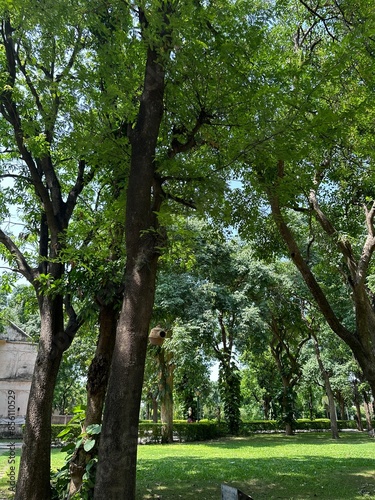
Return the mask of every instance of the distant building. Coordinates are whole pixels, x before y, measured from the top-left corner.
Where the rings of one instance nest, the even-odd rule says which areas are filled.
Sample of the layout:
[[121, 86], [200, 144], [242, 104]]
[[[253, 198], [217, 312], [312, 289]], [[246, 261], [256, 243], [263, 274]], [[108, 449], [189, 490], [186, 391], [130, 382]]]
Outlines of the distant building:
[[18, 436], [20, 433], [21, 427], [25, 420], [28, 400], [31, 386], [31, 382], [37, 353], [37, 346], [32, 341], [29, 335], [9, 320], [5, 325], [3, 332], [0, 332], [0, 436], [6, 437], [10, 435], [12, 438], [14, 429]]

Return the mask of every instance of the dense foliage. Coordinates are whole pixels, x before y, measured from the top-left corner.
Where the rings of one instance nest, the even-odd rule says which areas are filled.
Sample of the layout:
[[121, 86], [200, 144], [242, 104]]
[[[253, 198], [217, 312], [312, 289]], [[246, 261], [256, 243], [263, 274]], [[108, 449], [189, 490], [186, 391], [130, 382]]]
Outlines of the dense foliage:
[[[298, 417], [333, 417], [338, 410], [342, 420], [355, 415], [360, 428], [363, 414], [371, 428], [371, 403], [375, 395], [375, 282], [374, 277], [375, 219], [373, 106], [374, 12], [368, 0], [316, 3], [307, 0], [243, 1], [104, 1], [1, 0], [0, 5], [0, 248], [4, 271], [1, 277], [1, 319], [14, 321], [31, 334], [39, 349], [25, 429], [25, 441], [16, 499], [50, 498], [49, 469], [50, 424], [53, 407], [64, 413], [87, 398], [87, 428], [103, 423], [99, 452], [96, 498], [134, 500], [137, 430], [140, 411], [163, 423], [163, 440], [171, 441], [173, 416], [198, 421], [207, 416], [225, 422], [231, 434], [238, 434], [245, 416], [272, 418], [292, 434]], [[87, 457], [83, 441], [78, 463], [71, 463], [69, 495], [79, 495]], [[168, 333], [162, 346], [148, 346], [147, 336], [153, 325]], [[218, 370], [216, 385], [209, 379], [212, 367]]]

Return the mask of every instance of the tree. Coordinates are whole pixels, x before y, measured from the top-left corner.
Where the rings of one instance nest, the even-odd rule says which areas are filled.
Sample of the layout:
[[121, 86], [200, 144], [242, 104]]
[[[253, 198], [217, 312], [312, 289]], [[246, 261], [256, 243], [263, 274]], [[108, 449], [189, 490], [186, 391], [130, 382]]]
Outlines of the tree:
[[[369, 280], [372, 273], [372, 256], [375, 244], [373, 226], [375, 211], [372, 187], [373, 128], [368, 119], [373, 113], [371, 105], [371, 79], [365, 68], [365, 61], [369, 62], [369, 44], [373, 43], [369, 35], [373, 27], [374, 18], [362, 5], [358, 18], [353, 10], [353, 28], [328, 14], [328, 5], [325, 18], [320, 17], [320, 7], [315, 9], [315, 19], [310, 18], [312, 6], [307, 2], [299, 2], [310, 6], [309, 14], [304, 15], [300, 8], [291, 12], [287, 20], [281, 16], [275, 24], [274, 39], [270, 40], [270, 59], [278, 45], [288, 59], [288, 64], [276, 65], [277, 71], [267, 73], [272, 90], [264, 95], [264, 104], [260, 112], [264, 126], [258, 134], [250, 127], [240, 134], [246, 135], [247, 145], [242, 143], [244, 187], [241, 199], [249, 198], [251, 207], [257, 202], [264, 215], [266, 205], [272, 214], [274, 224], [286, 248], [286, 254], [296, 265], [331, 329], [350, 347], [375, 395], [374, 324], [373, 293]], [[341, 311], [327, 293], [327, 284], [322, 276], [324, 266], [328, 269], [336, 268], [335, 281], [343, 280], [347, 300], [352, 301], [355, 309], [354, 323], [341, 315]], [[254, 217], [253, 213], [247, 216], [247, 222]], [[366, 11], [365, 23], [362, 8]], [[251, 93], [247, 100], [252, 101]]]
[[[208, 127], [216, 116], [219, 134], [225, 124], [225, 112], [231, 104], [224, 83], [237, 85], [237, 80], [230, 77], [235, 74], [228, 58], [221, 65], [223, 49], [229, 41], [241, 48], [243, 29], [241, 29], [244, 10], [231, 2], [222, 2], [226, 25], [222, 27], [222, 10], [219, 14], [215, 7], [194, 2], [183, 4], [164, 1], [157, 5], [134, 4], [132, 18], [137, 25], [132, 27], [141, 43], [141, 60], [144, 64], [144, 79], [141, 84], [139, 106], [126, 124], [131, 150], [127, 187], [125, 235], [126, 243], [126, 265], [124, 283], [124, 297], [117, 327], [116, 340], [107, 394], [100, 447], [95, 498], [135, 498], [137, 428], [149, 324], [153, 305], [157, 262], [164, 239], [158, 217], [164, 200], [177, 201], [187, 207], [195, 207], [204, 200], [207, 212], [218, 193], [212, 189], [212, 175], [215, 171], [216, 187], [225, 188], [227, 180], [222, 168], [215, 170], [212, 149], [217, 141]], [[211, 78], [220, 71], [220, 81]], [[196, 78], [196, 68], [200, 68], [200, 78]], [[189, 153], [189, 163], [181, 153]], [[254, 31], [258, 37], [260, 32], [257, 26]], [[206, 50], [211, 43], [215, 50]], [[166, 101], [169, 105], [163, 117]]]
[[10, 266], [24, 276], [34, 287], [38, 303], [41, 323], [39, 346], [29, 400], [16, 498], [49, 498], [50, 444], [51, 417], [53, 392], [62, 355], [69, 346], [82, 322], [73, 306], [72, 293], [64, 288], [66, 265], [62, 254], [67, 247], [66, 232], [84, 188], [93, 178], [94, 169], [88, 167], [87, 159], [93, 146], [91, 130], [93, 123], [92, 103], [88, 97], [84, 101], [77, 96], [85, 84], [88, 72], [83, 70], [85, 36], [77, 4], [68, 6], [65, 2], [36, 4], [26, 1], [13, 6], [5, 2], [1, 7], [2, 79], [0, 105], [2, 138], [1, 177], [12, 180], [2, 191], [3, 212], [6, 205], [16, 204], [22, 207], [23, 232], [13, 238], [4, 230], [0, 229], [0, 239]]
[[252, 350], [248, 349], [243, 355], [242, 361], [247, 366], [242, 371], [241, 390], [245, 410], [247, 410], [247, 406], [252, 406], [256, 401], [257, 407], [257, 411], [255, 415], [251, 415], [252, 418], [259, 418], [259, 412], [264, 420], [276, 419], [277, 411], [277, 396], [282, 390], [281, 380], [275, 368], [275, 362], [269, 350], [264, 346], [256, 348], [252, 345]]
[[325, 390], [328, 400], [329, 410], [329, 414], [331, 425], [331, 431], [333, 439], [338, 439], [339, 437], [337, 421], [337, 416], [336, 407], [335, 403], [333, 390], [332, 388], [329, 374], [324, 365], [320, 352], [320, 348], [317, 336], [315, 332], [312, 332], [312, 337], [314, 342], [314, 346], [316, 357], [318, 364], [324, 383]]

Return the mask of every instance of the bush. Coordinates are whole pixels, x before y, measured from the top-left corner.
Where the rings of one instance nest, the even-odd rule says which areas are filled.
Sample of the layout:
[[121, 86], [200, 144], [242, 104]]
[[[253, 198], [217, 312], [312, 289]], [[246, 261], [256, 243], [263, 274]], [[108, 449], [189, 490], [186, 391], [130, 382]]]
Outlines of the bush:
[[[180, 442], [185, 441], [200, 441], [214, 439], [227, 433], [226, 427], [215, 422], [203, 420], [199, 422], [189, 423], [183, 420], [173, 422], [173, 430], [174, 434]], [[143, 421], [139, 423], [139, 434], [138, 434], [140, 442], [144, 444], [157, 443], [162, 443], [162, 437], [163, 423], [152, 423]]]
[[245, 436], [252, 433], [261, 432], [276, 432], [280, 430], [280, 426], [276, 420], [254, 420], [247, 422], [241, 422], [240, 427], [240, 435]]
[[[68, 497], [72, 500], [92, 500], [93, 496], [98, 458], [98, 445], [101, 428], [101, 424], [90, 424], [83, 433], [81, 425], [85, 415], [85, 407], [78, 406], [73, 411], [75, 414], [69, 423], [63, 427], [62, 431], [56, 435], [56, 439], [64, 443], [64, 447], [60, 450], [66, 452], [64, 464], [60, 469], [55, 472], [51, 471], [52, 500], [57, 500]], [[79, 453], [85, 453], [83, 462], [79, 459], [82, 467], [84, 463], [85, 470], [82, 479], [82, 483], [78, 491], [72, 496], [68, 495], [71, 477], [70, 472], [71, 461], [75, 459]], [[80, 421], [80, 425], [75, 423]]]
[[226, 428], [225, 430], [215, 422], [207, 421], [202, 421], [193, 423], [179, 422], [174, 422], [173, 428], [176, 433], [178, 437], [179, 441], [202, 441], [206, 440], [215, 439], [227, 433]]
[[[260, 432], [280, 432], [284, 431], [283, 425], [275, 420], [254, 420], [247, 422], [242, 422], [240, 428], [240, 434], [243, 436], [253, 433]], [[296, 420], [294, 426], [296, 431], [311, 431], [330, 430], [330, 420], [327, 418], [319, 418], [314, 420], [306, 419], [300, 419]], [[337, 420], [339, 430], [348, 429], [357, 429], [356, 420]], [[366, 428], [365, 422], [363, 422], [363, 427]]]
[[139, 422], [138, 437], [141, 443], [144, 444], [157, 443], [161, 443], [162, 437], [162, 429], [163, 425], [160, 423], [156, 423], [144, 421]]
[[[58, 436], [62, 431], [66, 429], [67, 425], [63, 424], [52, 424], [51, 433], [51, 442], [54, 444], [60, 444], [61, 440]], [[82, 431], [81, 426], [78, 424], [70, 424], [69, 427], [71, 429], [70, 436], [72, 437], [72, 441], [78, 438]]]

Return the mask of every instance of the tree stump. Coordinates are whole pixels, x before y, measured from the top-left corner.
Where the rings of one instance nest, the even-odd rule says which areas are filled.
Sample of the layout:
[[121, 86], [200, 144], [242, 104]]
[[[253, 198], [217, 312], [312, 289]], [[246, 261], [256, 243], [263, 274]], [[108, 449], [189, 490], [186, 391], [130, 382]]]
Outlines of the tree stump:
[[222, 484], [221, 487], [222, 500], [253, 500], [252, 497], [244, 493], [238, 489], [224, 484]]

